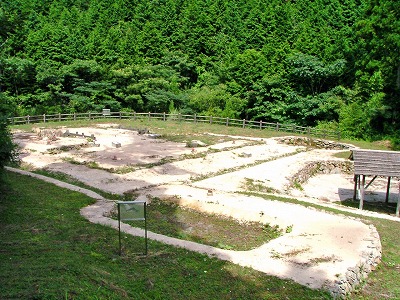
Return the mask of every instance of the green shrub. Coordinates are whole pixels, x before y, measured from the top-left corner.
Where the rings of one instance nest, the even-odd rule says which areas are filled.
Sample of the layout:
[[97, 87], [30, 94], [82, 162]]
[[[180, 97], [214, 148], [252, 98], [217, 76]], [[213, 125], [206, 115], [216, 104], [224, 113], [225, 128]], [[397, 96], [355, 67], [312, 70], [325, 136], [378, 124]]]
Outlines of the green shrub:
[[[0, 117], [0, 173], [2, 173], [5, 165], [9, 163], [17, 162], [18, 156], [17, 149], [17, 145], [13, 142], [11, 133], [7, 125], [7, 120], [5, 116], [4, 115]], [[1, 114], [1, 109], [0, 112]]]

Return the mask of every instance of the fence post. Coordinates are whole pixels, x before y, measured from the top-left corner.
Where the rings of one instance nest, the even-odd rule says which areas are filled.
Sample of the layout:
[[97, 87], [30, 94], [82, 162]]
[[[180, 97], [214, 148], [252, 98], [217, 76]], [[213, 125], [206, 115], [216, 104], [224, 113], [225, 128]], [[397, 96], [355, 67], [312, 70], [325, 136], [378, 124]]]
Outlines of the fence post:
[[61, 114], [60, 112], [58, 118], [59, 122], [61, 122]]
[[119, 113], [119, 119], [122, 119], [122, 114], [120, 110]]
[[276, 126], [276, 131], [279, 131], [279, 123], [277, 121]]
[[163, 121], [166, 121], [166, 114], [167, 113], [163, 112]]
[[151, 115], [150, 111], [148, 114], [148, 121], [150, 121]]
[[27, 124], [30, 124], [30, 116], [28, 114], [27, 119]]
[[91, 120], [91, 112], [89, 112], [89, 120]]
[[136, 112], [134, 112], [133, 115], [133, 119], [135, 122], [136, 118]]
[[47, 115], [43, 114], [43, 123], [47, 122], [46, 121], [46, 116]]
[[197, 119], [197, 115], [195, 114], [194, 113], [194, 117], [193, 120], [194, 118], [194, 123], [196, 123], [197, 122], [196, 117]]
[[226, 120], [226, 126], [229, 126], [229, 117], [227, 117]]
[[246, 122], [245, 118], [244, 120], [243, 118], [243, 123], [242, 128], [245, 128]]
[[210, 124], [214, 123], [213, 122], [213, 116], [210, 116]]
[[73, 115], [73, 119], [75, 122], [76, 118], [76, 113], [74, 111]]
[[262, 125], [263, 121], [261, 120], [259, 125], [260, 129], [261, 131], [262, 129]]

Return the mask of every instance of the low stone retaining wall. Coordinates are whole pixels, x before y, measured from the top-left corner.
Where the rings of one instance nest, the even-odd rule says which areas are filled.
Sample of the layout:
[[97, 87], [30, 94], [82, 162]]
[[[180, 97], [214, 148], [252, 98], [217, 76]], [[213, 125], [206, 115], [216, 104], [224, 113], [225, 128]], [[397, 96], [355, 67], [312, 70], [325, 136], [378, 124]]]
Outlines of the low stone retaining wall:
[[320, 149], [337, 150], [344, 150], [356, 148], [356, 147], [350, 144], [341, 143], [333, 141], [321, 139], [317, 139], [304, 137], [287, 136], [287, 137], [278, 138], [279, 142], [291, 145], [311, 147]]
[[370, 225], [371, 237], [366, 241], [370, 243], [367, 247], [368, 250], [364, 251], [361, 259], [355, 267], [350, 267], [345, 275], [341, 275], [335, 283], [335, 287], [330, 290], [335, 299], [344, 299], [360, 285], [363, 281], [367, 279], [369, 273], [374, 270], [380, 262], [382, 257], [382, 249], [379, 235], [376, 229], [373, 225]]
[[[367, 278], [369, 273], [374, 270], [381, 260], [382, 254], [381, 244], [379, 235], [376, 229], [373, 225], [370, 225], [371, 236], [364, 242], [368, 243], [367, 248], [363, 253], [361, 258], [354, 267], [349, 267], [347, 272], [339, 277], [335, 282], [334, 286], [329, 289], [335, 299], [345, 299], [352, 292], [359, 287], [362, 282]], [[316, 161], [308, 164], [291, 178], [287, 189], [296, 188], [296, 185], [302, 184], [308, 181], [313, 176], [320, 174], [330, 174], [343, 173], [352, 174], [354, 169], [354, 165], [352, 161], [344, 160], [332, 160], [328, 161]]]
[[352, 174], [354, 169], [354, 162], [347, 160], [332, 160], [328, 161], [315, 161], [308, 164], [294, 175], [290, 179], [287, 188], [288, 189], [296, 187], [296, 185], [305, 183], [312, 177], [318, 174], [337, 174], [341, 173]]
[[[335, 299], [346, 299], [347, 296], [359, 287], [362, 282], [367, 278], [369, 273], [374, 270], [381, 260], [382, 254], [381, 244], [379, 235], [376, 229], [373, 225], [369, 225], [371, 234], [369, 238], [364, 241], [368, 244], [360, 259], [354, 267], [349, 267], [347, 272], [341, 275], [329, 289]], [[333, 160], [329, 161], [320, 161], [312, 162], [308, 164], [291, 178], [288, 188], [296, 188], [296, 185], [302, 184], [308, 181], [313, 176], [318, 174], [353, 173], [354, 166], [352, 161], [340, 160]]]

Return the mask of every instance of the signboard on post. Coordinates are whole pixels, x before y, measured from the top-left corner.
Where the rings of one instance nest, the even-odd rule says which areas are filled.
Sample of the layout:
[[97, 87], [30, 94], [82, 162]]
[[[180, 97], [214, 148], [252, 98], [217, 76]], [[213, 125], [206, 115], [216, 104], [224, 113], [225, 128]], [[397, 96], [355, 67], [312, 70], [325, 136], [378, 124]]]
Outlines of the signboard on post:
[[111, 110], [109, 109], [103, 109], [102, 111], [102, 115], [105, 116], [110, 116], [111, 114]]
[[122, 254], [121, 239], [121, 221], [144, 221], [145, 227], [145, 248], [144, 255], [147, 255], [148, 250], [147, 237], [147, 229], [146, 206], [146, 201], [122, 201], [118, 202], [117, 201], [118, 209], [119, 234], [119, 247], [120, 255]]

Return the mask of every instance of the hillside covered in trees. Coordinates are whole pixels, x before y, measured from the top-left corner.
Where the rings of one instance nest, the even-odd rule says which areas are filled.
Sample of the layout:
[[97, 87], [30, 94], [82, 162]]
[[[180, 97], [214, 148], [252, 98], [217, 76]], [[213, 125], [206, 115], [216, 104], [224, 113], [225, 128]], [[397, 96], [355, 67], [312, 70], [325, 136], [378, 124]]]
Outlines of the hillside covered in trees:
[[269, 0], [81, 0], [2, 0], [0, 10], [0, 113], [8, 115], [29, 115], [47, 113], [99, 111], [103, 108], [142, 112], [179, 112], [277, 122], [286, 122], [307, 126], [317, 126], [341, 130], [345, 137], [367, 139], [390, 138], [400, 142], [400, 0]]

